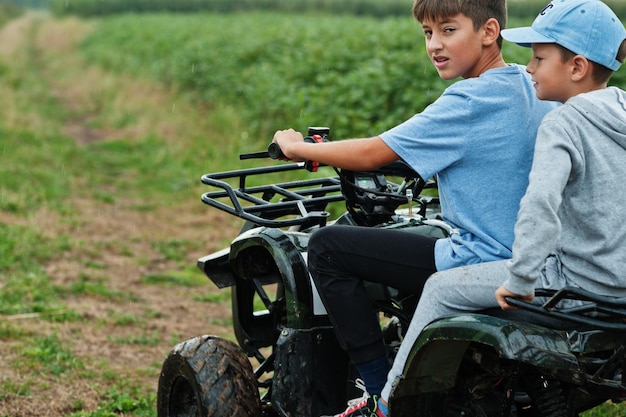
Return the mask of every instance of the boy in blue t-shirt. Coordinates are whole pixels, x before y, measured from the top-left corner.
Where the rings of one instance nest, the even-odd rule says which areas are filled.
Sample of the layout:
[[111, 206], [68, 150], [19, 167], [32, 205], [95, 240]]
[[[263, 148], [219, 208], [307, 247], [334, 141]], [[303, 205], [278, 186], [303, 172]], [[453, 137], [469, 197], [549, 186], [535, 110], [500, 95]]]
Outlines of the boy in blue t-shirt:
[[428, 277], [434, 272], [458, 266], [510, 258], [514, 225], [520, 200], [527, 185], [537, 129], [542, 118], [555, 105], [537, 100], [530, 78], [522, 66], [506, 64], [501, 54], [501, 31], [506, 21], [506, 0], [415, 0], [413, 15], [421, 24], [430, 58], [442, 79], [464, 78], [450, 86], [432, 105], [405, 122], [375, 137], [314, 144], [304, 142], [301, 134], [291, 129], [276, 132], [274, 139], [288, 159], [296, 161], [314, 160], [327, 165], [358, 171], [372, 170], [402, 159], [424, 178], [437, 177], [443, 217], [455, 230], [451, 237], [438, 240], [428, 236], [374, 228], [335, 225], [322, 228], [312, 235], [308, 248], [309, 268], [340, 343], [347, 352], [363, 379], [369, 395], [354, 404], [340, 416], [384, 414], [372, 398], [379, 396], [386, 380], [389, 366], [377, 317], [371, 306], [363, 281], [377, 282], [419, 295]]

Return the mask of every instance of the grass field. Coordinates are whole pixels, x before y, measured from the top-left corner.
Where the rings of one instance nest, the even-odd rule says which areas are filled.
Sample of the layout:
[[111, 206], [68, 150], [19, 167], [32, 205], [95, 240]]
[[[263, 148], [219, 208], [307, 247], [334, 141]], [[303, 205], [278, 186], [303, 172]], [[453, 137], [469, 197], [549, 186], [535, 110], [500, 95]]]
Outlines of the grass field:
[[154, 416], [156, 385], [162, 360], [176, 342], [206, 332], [231, 337], [228, 292], [217, 292], [194, 266], [197, 257], [221, 248], [238, 229], [238, 223], [210, 212], [200, 203], [199, 176], [210, 169], [216, 147], [227, 151], [239, 122], [233, 110], [213, 108], [210, 112], [159, 84], [111, 74], [89, 65], [77, 54], [76, 45], [93, 25], [76, 20], [53, 21], [45, 15], [30, 14], [5, 26], [0, 33], [0, 257], [0, 416]]
[[[420, 48], [411, 22], [347, 19], [344, 26], [337, 19], [316, 27], [342, 43], [338, 51], [327, 51], [323, 41], [307, 55], [315, 30], [302, 30], [305, 20], [282, 20], [276, 15], [235, 18], [154, 15], [101, 19], [53, 18], [42, 12], [30, 12], [0, 28], [0, 325], [0, 417], [53, 416], [93, 417], [154, 416], [156, 388], [161, 362], [174, 344], [190, 336], [212, 333], [232, 338], [229, 292], [216, 290], [195, 267], [196, 258], [226, 246], [239, 229], [240, 223], [201, 204], [201, 174], [242, 166], [236, 153], [259, 150], [272, 130], [290, 123], [301, 129], [314, 122], [327, 123], [345, 133], [370, 121], [369, 113], [343, 121], [333, 114], [364, 101], [390, 99], [407, 115], [411, 99], [394, 96], [393, 86], [426, 93], [419, 98], [421, 107], [446, 87], [420, 59]], [[267, 69], [278, 62], [285, 71], [290, 60], [306, 66], [327, 61], [326, 70], [307, 73], [317, 84], [300, 99], [312, 115], [280, 113], [284, 103], [272, 100], [291, 88], [277, 81], [299, 78], [290, 73], [273, 74]], [[197, 74], [184, 83], [167, 66], [168, 59], [187, 76], [200, 69], [175, 54], [195, 53], [220, 53], [222, 66], [211, 67], [209, 81]], [[279, 47], [275, 39], [281, 32], [248, 32], [232, 25], [248, 27], [260, 17], [291, 28], [299, 36], [292, 41], [307, 48]], [[254, 54], [254, 47], [212, 50], [207, 47], [218, 43], [212, 32], [230, 36], [233, 42], [248, 42], [252, 34], [263, 49], [274, 43], [277, 54]], [[370, 43], [381, 45], [380, 54], [360, 65], [353, 64], [365, 59], [363, 33], [371, 32]], [[584, 416], [614, 417], [626, 414], [624, 406], [606, 405]], [[209, 95], [207, 85], [227, 89], [229, 84], [242, 89], [237, 101], [220, 89]], [[255, 113], [245, 106], [253, 98], [271, 108], [271, 113]], [[394, 80], [391, 87], [374, 89], [374, 97], [364, 96], [368, 85], [381, 85], [386, 76]], [[393, 28], [406, 34], [408, 39], [384, 40], [380, 34]], [[346, 90], [356, 95], [342, 104], [323, 105]], [[421, 70], [411, 85], [401, 70], [415, 65]], [[367, 26], [353, 34], [360, 39], [348, 40], [347, 24]], [[382, 46], [393, 50], [393, 60], [385, 61]], [[394, 72], [385, 71], [393, 61], [399, 63]], [[266, 123], [251, 126], [253, 120], [261, 116]], [[391, 122], [378, 117], [376, 128]], [[247, 76], [261, 72], [260, 78], [250, 82]], [[218, 58], [209, 56], [199, 61], [210, 63]], [[250, 72], [234, 72], [239, 64]], [[281, 87], [276, 93], [260, 89]], [[279, 61], [262, 61], [263, 56]]]

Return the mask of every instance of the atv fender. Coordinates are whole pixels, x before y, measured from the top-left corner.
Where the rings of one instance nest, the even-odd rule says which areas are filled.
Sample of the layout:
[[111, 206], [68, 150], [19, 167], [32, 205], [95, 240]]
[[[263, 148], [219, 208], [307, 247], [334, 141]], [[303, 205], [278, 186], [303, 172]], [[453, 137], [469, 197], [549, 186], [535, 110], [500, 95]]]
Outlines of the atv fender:
[[302, 253], [306, 251], [309, 235], [304, 233], [296, 232], [286, 232], [282, 230], [263, 227], [251, 230], [237, 237], [231, 244], [229, 256], [229, 262], [236, 280], [245, 280], [258, 279], [263, 284], [281, 282], [285, 292], [287, 316], [287, 325], [292, 328], [311, 328], [313, 324], [313, 291], [306, 263]]
[[583, 378], [576, 357], [571, 352], [571, 340], [575, 338], [576, 331], [569, 332], [551, 329], [530, 323], [507, 320], [480, 314], [464, 314], [436, 321], [425, 328], [413, 347], [404, 369], [402, 377], [395, 387], [391, 398], [401, 398], [426, 393], [443, 391], [453, 387], [462, 358], [470, 344], [480, 344], [492, 348], [501, 359], [507, 359], [550, 370], [551, 373], [565, 373], [575, 378], [577, 374]]

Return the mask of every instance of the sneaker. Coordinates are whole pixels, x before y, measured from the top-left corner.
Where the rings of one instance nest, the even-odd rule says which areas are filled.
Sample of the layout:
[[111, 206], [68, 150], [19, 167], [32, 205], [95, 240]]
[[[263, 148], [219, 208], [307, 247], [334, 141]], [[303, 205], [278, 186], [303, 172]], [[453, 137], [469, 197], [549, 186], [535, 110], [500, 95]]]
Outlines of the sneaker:
[[376, 396], [372, 397], [366, 391], [362, 380], [358, 379], [355, 382], [356, 387], [362, 389], [364, 393], [362, 397], [350, 400], [347, 404], [348, 408], [342, 413], [332, 416], [320, 416], [323, 417], [386, 417], [379, 408], [377, 404], [377, 400]]

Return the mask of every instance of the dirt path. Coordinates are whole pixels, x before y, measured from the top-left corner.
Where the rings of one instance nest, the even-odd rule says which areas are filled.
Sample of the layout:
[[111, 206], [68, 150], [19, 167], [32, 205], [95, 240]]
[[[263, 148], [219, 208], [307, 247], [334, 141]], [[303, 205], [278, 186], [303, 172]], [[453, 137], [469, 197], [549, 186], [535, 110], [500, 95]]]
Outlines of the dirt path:
[[[55, 286], [68, 287], [88, 277], [89, 282], [103, 282], [115, 296], [90, 295], [70, 296], [63, 300], [67, 310], [78, 313], [81, 320], [58, 323], [35, 316], [2, 317], [35, 338], [55, 334], [72, 353], [84, 363], [84, 368], [75, 374], [61, 377], [23, 372], [21, 344], [0, 339], [0, 382], [25, 387], [24, 392], [0, 393], [0, 416], [63, 416], [79, 410], [91, 411], [96, 409], [108, 385], [119, 384], [122, 379], [130, 386], [140, 386], [156, 394], [160, 364], [173, 344], [188, 337], [209, 333], [228, 335], [232, 333], [228, 325], [230, 306], [228, 302], [212, 303], [197, 301], [196, 296], [219, 291], [207, 280], [203, 286], [187, 287], [146, 284], [141, 278], [151, 274], [165, 274], [184, 265], [194, 265], [198, 257], [220, 248], [220, 239], [236, 234], [237, 224], [202, 206], [198, 197], [177, 205], [146, 212], [133, 209], [134, 201], [118, 201], [113, 205], [90, 200], [78, 194], [72, 202], [77, 214], [70, 222], [44, 210], [27, 219], [0, 212], [0, 221], [10, 223], [26, 223], [51, 236], [70, 235], [79, 245], [48, 264], [46, 270]], [[92, 68], [84, 69], [81, 79], [59, 76], [67, 65], [80, 65], [75, 52], [75, 44], [90, 28], [89, 24], [72, 20], [57, 22], [42, 15], [32, 14], [8, 24], [0, 33], [0, 57], [10, 60], [23, 52], [34, 22], [39, 21], [35, 39], [42, 54], [53, 54], [41, 60], [51, 67], [39, 70], [47, 77], [53, 94], [61, 105], [77, 114], [60, 128], [65, 135], [73, 137], [79, 146], [98, 140], [142, 135], [148, 126], [164, 137], [179, 138], [189, 127], [183, 119], [165, 113], [148, 115], [127, 128], [117, 130], [107, 127], [96, 129], [89, 127], [91, 99], [112, 77]], [[122, 79], [120, 93], [110, 105], [133, 105], [140, 107], [146, 103], [160, 103], [174, 100], [169, 91], [152, 85]], [[165, 258], [150, 242], [169, 238], [201, 243], [177, 262]], [[140, 96], [142, 100], [127, 100], [128, 96]]]

